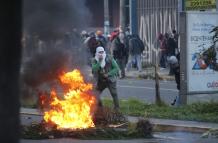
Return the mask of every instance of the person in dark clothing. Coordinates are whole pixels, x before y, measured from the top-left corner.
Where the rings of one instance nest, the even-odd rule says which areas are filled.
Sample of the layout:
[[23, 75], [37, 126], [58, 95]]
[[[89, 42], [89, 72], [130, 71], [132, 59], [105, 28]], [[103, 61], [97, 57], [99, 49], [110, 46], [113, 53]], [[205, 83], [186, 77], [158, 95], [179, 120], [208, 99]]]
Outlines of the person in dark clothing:
[[[177, 89], [180, 90], [180, 67], [179, 62], [176, 56], [171, 56], [169, 59], [169, 63], [171, 64], [173, 73], [174, 73], [175, 79], [177, 85]], [[175, 104], [177, 100], [177, 96], [172, 103], [171, 104], [171, 105], [175, 105]]]
[[175, 29], [172, 31], [174, 41], [176, 42], [176, 47], [178, 50], [178, 45], [179, 35]]
[[[177, 46], [176, 47], [176, 43], [172, 36], [171, 36], [167, 33], [165, 33], [165, 36], [167, 40], [167, 55], [168, 57], [175, 56], [176, 55], [175, 51]], [[172, 65], [169, 63], [170, 68], [169, 75], [174, 75], [174, 74], [172, 70]]]
[[96, 32], [96, 39], [99, 43], [99, 47], [100, 46], [104, 47], [105, 50], [107, 42], [107, 41], [105, 37], [103, 35], [102, 31], [98, 30]]
[[133, 60], [137, 59], [136, 60], [137, 66], [139, 72], [141, 72], [142, 71], [141, 56], [142, 53], [145, 47], [144, 48], [144, 44], [143, 42], [139, 37], [138, 35], [132, 35], [129, 39], [129, 57], [126, 69], [127, 69], [128, 72], [132, 64]]
[[165, 36], [167, 40], [167, 49], [168, 51], [167, 52], [168, 56], [175, 56], [175, 50], [177, 46], [175, 40], [174, 41], [173, 37], [169, 36], [168, 32], [166, 35], [165, 33]]
[[159, 34], [158, 38], [160, 45], [160, 67], [165, 68], [166, 68], [167, 56], [167, 41], [163, 34]]
[[125, 72], [126, 58], [128, 55], [128, 49], [126, 48], [125, 41], [125, 37], [124, 33], [120, 32], [122, 33], [118, 33], [120, 34], [116, 36], [112, 42], [112, 47], [113, 51], [112, 51], [114, 59], [115, 59], [118, 64], [121, 71], [120, 78], [124, 78], [125, 76]]
[[87, 45], [89, 49], [92, 56], [94, 57], [96, 52], [96, 49], [99, 45], [98, 41], [97, 41], [94, 33], [91, 33], [90, 36], [89, 40], [87, 41]]

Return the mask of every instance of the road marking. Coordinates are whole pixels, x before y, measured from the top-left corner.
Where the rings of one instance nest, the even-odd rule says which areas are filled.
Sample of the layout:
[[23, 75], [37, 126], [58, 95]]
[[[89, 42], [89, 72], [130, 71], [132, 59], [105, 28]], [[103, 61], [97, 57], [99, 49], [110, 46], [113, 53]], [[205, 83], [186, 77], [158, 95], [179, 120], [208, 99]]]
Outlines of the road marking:
[[[148, 89], [155, 90], [155, 88], [149, 87], [135, 86], [131, 86], [121, 85], [117, 85], [118, 87], [129, 88], [135, 88], [144, 89]], [[161, 88], [159, 89], [162, 90], [175, 92], [177, 92], [179, 91], [175, 89]]]
[[[124, 81], [118, 80], [118, 82], [123, 83], [123, 82], [127, 82], [134, 83], [132, 82], [136, 83], [140, 82], [139, 81], [145, 83], [146, 84], [147, 83], [151, 84], [149, 83], [154, 83], [155, 85], [155, 81], [153, 80], [143, 80], [145, 81], [139, 80], [140, 81], [136, 80], [138, 81], [135, 80], [122, 80]], [[171, 84], [175, 85], [177, 83], [175, 81], [171, 81], [164, 80], [160, 81], [160, 84]]]

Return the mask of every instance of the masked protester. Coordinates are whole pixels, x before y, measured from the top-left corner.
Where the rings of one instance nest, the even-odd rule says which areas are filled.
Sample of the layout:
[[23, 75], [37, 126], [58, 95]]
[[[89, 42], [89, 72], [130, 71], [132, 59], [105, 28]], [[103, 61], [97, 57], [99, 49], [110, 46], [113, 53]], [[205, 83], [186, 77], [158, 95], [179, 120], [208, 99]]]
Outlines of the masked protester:
[[103, 107], [100, 97], [101, 92], [106, 88], [108, 88], [110, 92], [113, 99], [114, 105], [114, 109], [117, 110], [119, 109], [119, 104], [117, 92], [116, 81], [119, 70], [119, 68], [116, 62], [110, 55], [106, 55], [106, 53], [103, 47], [97, 47], [96, 51], [95, 56], [92, 62], [92, 72], [96, 80], [97, 84], [96, 86], [98, 103], [99, 107]]

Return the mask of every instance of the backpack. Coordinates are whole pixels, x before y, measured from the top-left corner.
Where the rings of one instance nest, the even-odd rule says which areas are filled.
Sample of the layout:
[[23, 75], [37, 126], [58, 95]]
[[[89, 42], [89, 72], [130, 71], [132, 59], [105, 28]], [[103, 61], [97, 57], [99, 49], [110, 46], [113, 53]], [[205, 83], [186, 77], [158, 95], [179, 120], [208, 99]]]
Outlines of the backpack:
[[143, 41], [139, 38], [137, 38], [138, 45], [140, 48], [142, 53], [145, 49], [145, 47]]

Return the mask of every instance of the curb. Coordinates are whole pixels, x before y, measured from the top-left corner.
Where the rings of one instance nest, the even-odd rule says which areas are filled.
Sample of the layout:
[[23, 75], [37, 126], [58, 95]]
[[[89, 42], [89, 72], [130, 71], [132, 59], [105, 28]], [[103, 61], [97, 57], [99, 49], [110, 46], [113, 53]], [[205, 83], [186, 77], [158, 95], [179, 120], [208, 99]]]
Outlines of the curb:
[[[135, 78], [148, 79], [148, 80], [153, 79], [154, 80], [155, 79], [154, 75], [148, 74], [142, 73], [144, 74], [132, 75], [128, 74], [127, 73], [126, 78]], [[163, 75], [159, 75], [159, 80], [168, 81], [174, 81], [175, 79], [175, 77], [173, 76]]]
[[[199, 133], [203, 133], [209, 130], [214, 129], [218, 129], [218, 124], [216, 123], [199, 122], [195, 121], [189, 121], [177, 120], [159, 119], [153, 118], [149, 118], [149, 120], [153, 126], [154, 127], [154, 131], [163, 131], [167, 132], [176, 131], [188, 132]], [[43, 114], [38, 111], [39, 110], [26, 108], [21, 108], [20, 114], [38, 116], [43, 116]], [[132, 123], [136, 123], [140, 118], [141, 117], [137, 117], [127, 116], [128, 121]]]
[[[149, 118], [148, 120], [150, 121], [153, 126], [155, 132], [156, 131], [161, 131], [170, 132], [174, 131], [188, 132], [199, 133], [203, 133], [209, 130], [214, 129], [218, 129], [218, 124], [216, 123], [199, 122], [195, 121], [191, 121], [175, 120], [161, 119]], [[137, 117], [132, 117], [128, 116], [128, 120], [133, 123], [135, 123], [137, 122], [139, 118]]]

